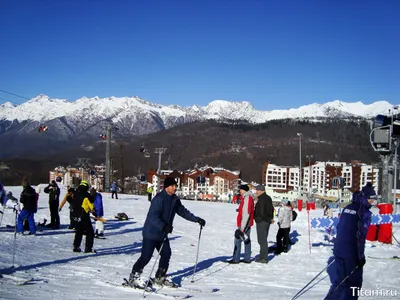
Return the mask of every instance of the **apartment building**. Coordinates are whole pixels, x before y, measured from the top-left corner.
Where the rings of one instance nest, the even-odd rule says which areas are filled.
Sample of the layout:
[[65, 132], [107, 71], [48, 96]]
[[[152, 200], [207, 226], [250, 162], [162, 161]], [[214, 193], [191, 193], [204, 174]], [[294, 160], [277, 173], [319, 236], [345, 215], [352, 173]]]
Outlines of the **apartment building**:
[[334, 184], [339, 181], [343, 183], [340, 187], [342, 191], [349, 191], [344, 193], [347, 197], [353, 192], [360, 189], [368, 182], [372, 182], [377, 191], [379, 188], [379, 169], [373, 166], [362, 163], [358, 161], [352, 161], [351, 163], [341, 162], [325, 162], [317, 161], [305, 166], [301, 170], [297, 167], [281, 166], [267, 162], [263, 165], [262, 183], [265, 184], [267, 190], [280, 194], [286, 193], [289, 198], [305, 198], [311, 194], [324, 197], [335, 197], [339, 187]]
[[[174, 177], [178, 183], [178, 190], [177, 192], [181, 197], [191, 199], [217, 199], [227, 200], [236, 193], [238, 193], [238, 185], [240, 182], [241, 171], [232, 171], [219, 167], [206, 166], [184, 171], [170, 170], [162, 170], [160, 175], [161, 179], [160, 185], [161, 189], [163, 181], [166, 177]], [[158, 180], [157, 171], [153, 169], [148, 171], [148, 182], [156, 187]]]
[[103, 191], [103, 175], [105, 171], [105, 165], [94, 165], [93, 169], [89, 169], [70, 167], [57, 167], [53, 170], [49, 172], [49, 183], [53, 180], [66, 187], [69, 186], [74, 187], [78, 186], [82, 179], [87, 180], [91, 186], [95, 187], [98, 191]]

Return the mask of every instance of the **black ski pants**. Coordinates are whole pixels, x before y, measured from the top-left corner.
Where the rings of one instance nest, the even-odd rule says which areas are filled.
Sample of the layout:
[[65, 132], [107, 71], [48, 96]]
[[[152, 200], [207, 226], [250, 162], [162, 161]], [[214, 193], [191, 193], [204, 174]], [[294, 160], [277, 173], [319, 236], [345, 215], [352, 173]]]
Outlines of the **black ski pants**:
[[171, 251], [170, 244], [167, 237], [164, 242], [160, 241], [156, 241], [148, 239], [143, 239], [143, 242], [141, 251], [141, 255], [132, 268], [132, 273], [139, 272], [137, 273], [142, 273], [144, 267], [148, 264], [152, 257], [154, 251], [156, 248], [159, 252], [161, 247], [162, 247], [160, 254], [159, 269], [163, 269], [166, 272], [168, 269], [171, 255]]
[[50, 216], [50, 224], [51, 224], [53, 228], [58, 229], [60, 228], [60, 223], [59, 210], [58, 212], [59, 206], [59, 201], [53, 200], [49, 202]]
[[70, 208], [70, 224], [69, 228], [71, 229], [75, 228], [75, 222], [74, 218], [73, 209], [71, 205]]
[[116, 198], [117, 200], [118, 198], [118, 196], [117, 191], [113, 191], [111, 192], [112, 194], [112, 198], [113, 200], [115, 194]]
[[[277, 246], [277, 252], [288, 251], [289, 243], [289, 238], [290, 228], [279, 228], [276, 238]], [[283, 238], [283, 242], [282, 240]]]
[[84, 214], [80, 219], [80, 220], [76, 218], [75, 229], [76, 231], [73, 246], [74, 244], [74, 248], [80, 248], [80, 246], [82, 241], [82, 237], [84, 233], [86, 234], [85, 249], [85, 251], [91, 251], [93, 247], [94, 241], [94, 233], [92, 225], [90, 218], [88, 214]]

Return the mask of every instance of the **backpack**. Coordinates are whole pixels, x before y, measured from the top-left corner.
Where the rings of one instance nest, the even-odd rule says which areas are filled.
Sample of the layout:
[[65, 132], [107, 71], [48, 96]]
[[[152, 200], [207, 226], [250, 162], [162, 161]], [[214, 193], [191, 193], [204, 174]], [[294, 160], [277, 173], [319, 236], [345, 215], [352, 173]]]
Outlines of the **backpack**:
[[114, 217], [116, 218], [120, 221], [127, 220], [130, 218], [124, 213], [119, 213]]
[[295, 221], [297, 217], [297, 212], [294, 210], [292, 210], [292, 221]]

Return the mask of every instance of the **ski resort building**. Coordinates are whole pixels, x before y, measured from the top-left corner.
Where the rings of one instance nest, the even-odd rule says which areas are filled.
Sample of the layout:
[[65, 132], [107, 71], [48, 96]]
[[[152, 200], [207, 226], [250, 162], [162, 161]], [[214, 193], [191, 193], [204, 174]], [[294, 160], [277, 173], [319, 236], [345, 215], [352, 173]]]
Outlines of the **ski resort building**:
[[379, 168], [362, 163], [358, 161], [352, 161], [351, 163], [341, 162], [325, 162], [317, 161], [307, 165], [299, 170], [299, 167], [281, 166], [266, 162], [263, 166], [262, 181], [269, 193], [277, 197], [282, 197], [283, 195], [288, 199], [294, 200], [297, 199], [308, 199], [312, 194], [314, 198], [336, 201], [339, 197], [345, 201], [350, 201], [353, 192], [361, 189], [367, 182], [371, 182], [378, 192], [379, 186]]
[[[178, 189], [177, 193], [184, 199], [190, 199], [217, 200], [228, 201], [232, 199], [233, 195], [238, 193], [238, 186], [241, 181], [241, 171], [232, 171], [219, 167], [204, 166], [204, 167], [197, 168], [184, 171], [170, 170], [161, 170], [161, 178], [160, 187], [162, 188], [163, 180], [167, 177], [174, 177], [178, 183]], [[158, 181], [157, 170], [151, 169], [148, 172], [148, 182], [154, 186], [157, 186]], [[154, 188], [154, 193], [156, 192]]]

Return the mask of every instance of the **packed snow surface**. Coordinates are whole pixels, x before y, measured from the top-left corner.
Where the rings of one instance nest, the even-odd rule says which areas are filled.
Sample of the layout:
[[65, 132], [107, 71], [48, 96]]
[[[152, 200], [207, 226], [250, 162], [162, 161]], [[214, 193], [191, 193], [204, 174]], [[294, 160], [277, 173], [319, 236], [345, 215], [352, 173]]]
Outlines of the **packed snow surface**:
[[[133, 264], [140, 256], [143, 226], [150, 203], [145, 196], [119, 194], [119, 200], [111, 199], [110, 193], [102, 193], [106, 221], [105, 228], [106, 239], [95, 239], [96, 254], [72, 253], [74, 231], [67, 229], [69, 222], [69, 212], [67, 204], [60, 213], [62, 226], [58, 231], [40, 227], [36, 236], [18, 235], [14, 239], [14, 212], [6, 207], [0, 229], [0, 272], [5, 275], [0, 280], [0, 299], [122, 299], [142, 299], [142, 292], [131, 288], [122, 287], [123, 278], [128, 278]], [[306, 210], [301, 211], [291, 228], [291, 239], [294, 243], [289, 252], [276, 256], [270, 252], [268, 265], [255, 263], [231, 265], [225, 262], [233, 253], [234, 231], [236, 227], [236, 204], [217, 203], [182, 200], [183, 205], [193, 213], [205, 219], [207, 223], [201, 233], [198, 262], [193, 284], [191, 281], [194, 269], [200, 228], [198, 224], [189, 222], [176, 215], [173, 232], [169, 237], [172, 250], [172, 255], [168, 275], [185, 289], [162, 288], [159, 292], [148, 295], [146, 299], [175, 299], [174, 296], [189, 296], [195, 299], [238, 299], [243, 300], [290, 299], [323, 269], [332, 255], [332, 245], [325, 230], [312, 228], [309, 241], [308, 215]], [[384, 298], [400, 299], [400, 260], [386, 259], [400, 254], [400, 237], [399, 224], [394, 224], [393, 230], [395, 238], [392, 245], [375, 242], [367, 242], [366, 247], [367, 262], [364, 268], [364, 288], [372, 290], [390, 290], [398, 295]], [[323, 272], [305, 291], [299, 299], [322, 300], [331, 286], [328, 273]], [[49, 220], [48, 195], [41, 192], [38, 212], [35, 216], [36, 223], [45, 216]], [[255, 225], [251, 231], [252, 245], [252, 259], [259, 253]], [[277, 225], [271, 225], [268, 241], [273, 246], [277, 230]], [[144, 270], [143, 277], [149, 277], [157, 253]], [[130, 218], [126, 221], [118, 221], [114, 216], [120, 212], [125, 212]], [[322, 209], [310, 211], [310, 218], [322, 216]], [[7, 187], [13, 194], [18, 197], [22, 187]], [[33, 279], [25, 285], [18, 285], [28, 279]], [[13, 268], [13, 251], [15, 245], [15, 262]], [[384, 297], [365, 297], [369, 299], [381, 299]], [[219, 290], [211, 293], [214, 288]], [[84, 248], [84, 238], [81, 246]]]

